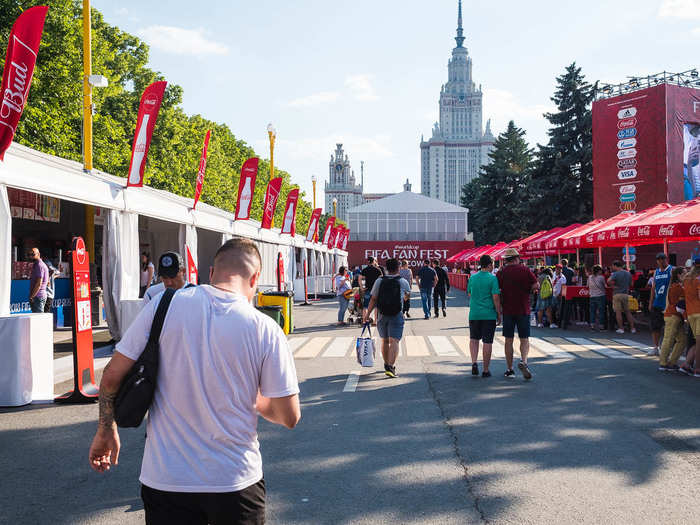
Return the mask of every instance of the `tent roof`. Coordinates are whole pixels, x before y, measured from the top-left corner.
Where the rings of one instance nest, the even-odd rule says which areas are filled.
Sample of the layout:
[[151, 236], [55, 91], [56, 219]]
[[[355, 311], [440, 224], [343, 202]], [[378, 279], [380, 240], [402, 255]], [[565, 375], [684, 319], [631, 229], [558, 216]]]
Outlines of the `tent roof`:
[[435, 199], [416, 193], [409, 191], [404, 191], [358, 206], [349, 209], [349, 213], [364, 213], [368, 212], [389, 213], [423, 212], [430, 213], [468, 213], [468, 209], [445, 202], [441, 200]]

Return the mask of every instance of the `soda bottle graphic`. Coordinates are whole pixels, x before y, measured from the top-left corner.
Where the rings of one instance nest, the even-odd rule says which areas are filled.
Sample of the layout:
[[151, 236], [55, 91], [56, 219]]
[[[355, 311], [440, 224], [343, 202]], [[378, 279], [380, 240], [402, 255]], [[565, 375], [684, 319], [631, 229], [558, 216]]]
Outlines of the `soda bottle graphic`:
[[251, 186], [251, 178], [247, 177], [242, 190], [240, 198], [239, 205], [238, 213], [236, 218], [239, 219], [243, 218], [243, 219], [247, 218], [247, 217], [252, 195]]
[[283, 224], [282, 232], [291, 233], [292, 224], [294, 219], [294, 205], [295, 204], [291, 203], [288, 208], [287, 214], [285, 216]]
[[142, 122], [137, 137], [130, 171], [128, 179], [130, 184], [137, 185], [141, 182], [140, 170], [141, 166], [144, 160], [147, 140], [147, 130], [149, 118], [149, 114], [144, 114]]

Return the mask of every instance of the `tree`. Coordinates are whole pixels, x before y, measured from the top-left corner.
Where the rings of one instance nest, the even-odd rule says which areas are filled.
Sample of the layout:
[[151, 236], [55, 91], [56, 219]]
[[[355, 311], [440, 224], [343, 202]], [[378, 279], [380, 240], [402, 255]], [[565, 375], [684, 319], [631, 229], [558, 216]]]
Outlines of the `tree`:
[[527, 213], [523, 205], [523, 196], [527, 191], [527, 185], [532, 165], [532, 151], [524, 138], [525, 132], [510, 120], [507, 130], [498, 136], [495, 142], [493, 151], [489, 154], [491, 160], [489, 164], [483, 167], [480, 175], [462, 188], [461, 205], [469, 208], [469, 222], [478, 245], [512, 240], [521, 236], [523, 228], [523, 214]]
[[545, 118], [552, 124], [548, 132], [549, 140], [548, 145], [539, 145], [536, 157], [536, 167], [533, 172], [530, 187], [531, 226], [533, 230], [562, 226], [576, 222], [589, 222], [592, 217], [592, 127], [591, 104], [594, 98], [595, 87], [586, 81], [580, 69], [575, 62], [566, 68], [565, 73], [557, 78], [557, 86], [552, 100], [557, 108], [557, 112], [545, 114]]

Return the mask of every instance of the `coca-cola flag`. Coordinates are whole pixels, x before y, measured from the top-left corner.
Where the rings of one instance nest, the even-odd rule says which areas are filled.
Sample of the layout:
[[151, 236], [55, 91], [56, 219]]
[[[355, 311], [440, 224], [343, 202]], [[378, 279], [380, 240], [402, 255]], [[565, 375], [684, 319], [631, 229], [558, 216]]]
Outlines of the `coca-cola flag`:
[[127, 186], [132, 186], [139, 187], [143, 186], [143, 179], [145, 166], [151, 139], [158, 115], [167, 81], [157, 81], [147, 87], [144, 91], [141, 98], [134, 139], [128, 177]]
[[322, 244], [327, 245], [329, 245], [330, 238], [335, 222], [335, 217], [329, 217], [326, 223], [326, 225], [322, 241]]
[[327, 246], [332, 249], [335, 248], [337, 240], [340, 230], [340, 226], [336, 227], [334, 227], [331, 231], [331, 232]]
[[186, 245], [187, 265], [187, 276], [188, 282], [194, 284], [198, 284], [198, 271], [193, 257], [190, 251], [189, 246]]
[[349, 229], [345, 229], [341, 245], [341, 249], [345, 251], [347, 250], [347, 245], [349, 238], [350, 234], [350, 230]]
[[281, 234], [289, 234], [293, 236], [295, 235], [296, 227], [296, 213], [299, 195], [299, 189], [293, 189], [288, 193], [285, 209], [283, 222], [281, 230]]
[[319, 227], [319, 223], [320, 217], [322, 210], [321, 208], [317, 208], [312, 211], [306, 237], [306, 241], [313, 242], [318, 232]]
[[196, 184], [196, 188], [194, 200], [193, 209], [195, 208], [201, 194], [206, 167], [207, 161], [207, 153], [211, 132], [212, 131], [208, 130], [205, 137], [201, 156], [199, 164], [197, 177]]
[[27, 101], [43, 30], [45, 18], [48, 6], [36, 6], [26, 10], [17, 18], [11, 30], [9, 38], [1, 88], [2, 96], [0, 107], [0, 160], [4, 160], [4, 154], [11, 144], [18, 124]]
[[261, 227], [265, 229], [270, 229], [271, 227], [282, 182], [282, 177], [271, 179], [268, 184], [265, 197], [262, 222]]
[[235, 218], [238, 220], [248, 220], [250, 217], [250, 213], [253, 197], [259, 162], [259, 158], [255, 157], [246, 160], [242, 167], [239, 184]]

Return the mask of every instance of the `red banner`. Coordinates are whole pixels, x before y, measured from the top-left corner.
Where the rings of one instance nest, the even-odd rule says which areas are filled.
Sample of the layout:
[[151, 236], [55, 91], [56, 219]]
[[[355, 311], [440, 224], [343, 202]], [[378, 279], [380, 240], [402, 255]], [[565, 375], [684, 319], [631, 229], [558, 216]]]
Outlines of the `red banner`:
[[194, 200], [193, 208], [194, 210], [199, 199], [201, 194], [207, 161], [207, 153], [211, 132], [212, 131], [208, 130], [205, 137], [201, 156], [199, 164], [197, 177], [196, 184], [196, 188]]
[[348, 261], [351, 266], [366, 264], [368, 257], [373, 256], [380, 265], [384, 265], [387, 259], [392, 258], [408, 261], [411, 268], [415, 270], [419, 269], [425, 259], [439, 259], [442, 265], [449, 257], [474, 246], [473, 241], [349, 241], [347, 245], [348, 253]]
[[306, 238], [307, 241], [313, 242], [318, 232], [319, 226], [319, 221], [322, 210], [321, 208], [317, 208], [312, 211], [309, 224], [307, 231]]
[[190, 251], [189, 246], [186, 245], [187, 265], [187, 276], [188, 282], [194, 284], [198, 284], [198, 271], [194, 260]]
[[343, 239], [345, 234], [345, 227], [341, 225], [340, 225], [337, 230], [336, 238], [335, 239], [334, 248], [341, 248]]
[[9, 38], [1, 88], [2, 94], [2, 101], [0, 105], [0, 160], [4, 160], [4, 154], [11, 144], [18, 124], [27, 101], [44, 25], [45, 18], [48, 6], [37, 6], [28, 9], [19, 16], [13, 25]]
[[156, 122], [167, 83], [166, 81], [157, 81], [147, 87], [144, 91], [141, 98], [134, 139], [128, 177], [127, 186], [132, 186], [139, 187], [143, 186], [143, 179], [145, 166], [152, 135]]
[[343, 241], [342, 239], [341, 248], [343, 251], [347, 250], [347, 244], [349, 240], [350, 232], [349, 228], [344, 231]]
[[265, 229], [269, 229], [271, 228], [282, 182], [282, 177], [271, 179], [268, 184], [265, 197], [262, 222], [261, 227]]
[[335, 222], [335, 217], [329, 217], [327, 221], [322, 241], [322, 244], [328, 246]]
[[250, 217], [250, 211], [253, 199], [259, 163], [259, 159], [256, 156], [245, 161], [242, 167], [239, 183], [238, 194], [236, 206], [236, 220], [248, 220]]
[[331, 232], [327, 246], [329, 247], [327, 248], [334, 249], [336, 246], [337, 240], [340, 233], [341, 226], [337, 226], [339, 227], [334, 227], [331, 231]]
[[299, 195], [299, 189], [293, 189], [288, 194], [285, 208], [283, 224], [282, 223], [281, 233], [286, 234], [295, 235], [296, 225], [296, 213]]

